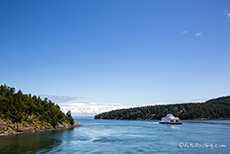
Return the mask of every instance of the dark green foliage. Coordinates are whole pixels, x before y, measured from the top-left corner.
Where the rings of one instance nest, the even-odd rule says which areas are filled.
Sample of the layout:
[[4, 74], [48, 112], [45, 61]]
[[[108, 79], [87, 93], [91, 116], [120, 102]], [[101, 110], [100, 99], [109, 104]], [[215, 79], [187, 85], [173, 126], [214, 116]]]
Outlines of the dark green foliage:
[[59, 106], [46, 98], [43, 101], [40, 97], [23, 94], [21, 90], [20, 90], [16, 93], [15, 94], [15, 89], [7, 86], [3, 84], [0, 88], [0, 112], [1, 118], [10, 119], [13, 123], [18, 122], [20, 122], [19, 123], [23, 121], [32, 122], [30, 118], [29, 117], [33, 115], [33, 116], [37, 117], [40, 121], [48, 122], [49, 123], [54, 127], [59, 123], [63, 124], [62, 123], [66, 121], [71, 124], [73, 125], [74, 121], [71, 115], [71, 114], [70, 110], [66, 115], [61, 111]]
[[181, 119], [229, 119], [230, 117], [230, 96], [226, 96], [228, 97], [223, 97], [207, 101], [204, 103], [187, 103], [181, 104], [163, 105], [149, 106], [132, 108], [128, 109], [123, 109], [115, 110], [108, 112], [102, 113], [95, 116], [95, 119], [122, 119], [135, 120], [139, 119], [148, 120], [158, 120], [167, 115], [167, 113], [170, 113], [180, 118]]
[[74, 124], [74, 120], [71, 115], [71, 111], [68, 111], [66, 114], [66, 118], [70, 123], [72, 126]]
[[227, 97], [221, 97], [216, 99], [212, 99], [205, 102], [207, 103], [220, 104], [221, 104], [230, 106], [230, 96], [225, 96]]

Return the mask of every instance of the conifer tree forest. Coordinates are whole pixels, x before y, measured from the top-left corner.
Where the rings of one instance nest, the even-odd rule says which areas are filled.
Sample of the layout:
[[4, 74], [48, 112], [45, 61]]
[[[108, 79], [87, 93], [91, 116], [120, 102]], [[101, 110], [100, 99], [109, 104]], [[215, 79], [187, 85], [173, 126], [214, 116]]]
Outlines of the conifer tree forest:
[[46, 99], [42, 99], [38, 96], [33, 96], [30, 94], [23, 94], [21, 90], [17, 92], [15, 92], [15, 88], [10, 87], [5, 85], [1, 85], [0, 90], [0, 118], [3, 119], [8, 119], [12, 121], [14, 123], [20, 123], [24, 121], [27, 122], [31, 122], [32, 119], [35, 118], [39, 119], [39, 121], [47, 122], [48, 123], [54, 127], [58, 125], [58, 123], [62, 124], [64, 122], [70, 123], [72, 126], [74, 123], [74, 121], [71, 115], [71, 112], [69, 111], [65, 114], [62, 112], [59, 106], [50, 100]]
[[212, 99], [207, 101], [203, 103], [184, 103], [180, 104], [160, 105], [150, 106], [138, 107], [126, 109], [120, 109], [102, 113], [95, 116], [95, 119], [111, 119], [132, 120], [160, 120], [162, 116], [163, 117], [170, 113], [177, 117], [181, 119], [187, 120], [196, 119], [230, 119], [230, 96], [226, 96], [228, 97], [221, 97], [216, 99]]

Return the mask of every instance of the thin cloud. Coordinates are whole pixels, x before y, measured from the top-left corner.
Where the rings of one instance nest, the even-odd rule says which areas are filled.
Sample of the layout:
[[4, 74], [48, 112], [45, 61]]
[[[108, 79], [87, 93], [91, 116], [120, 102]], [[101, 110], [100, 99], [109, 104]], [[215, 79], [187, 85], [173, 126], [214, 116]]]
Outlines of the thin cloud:
[[203, 32], [199, 32], [201, 33], [196, 33], [195, 36], [197, 37], [202, 36]]
[[56, 103], [66, 103], [72, 101], [76, 101], [76, 100], [84, 98], [85, 97], [78, 97], [64, 96], [49, 95], [39, 95], [42, 99], [47, 98], [52, 101]]
[[183, 35], [188, 34], [188, 31], [183, 31], [181, 34]]
[[202, 99], [198, 99], [184, 100], [177, 100], [176, 103], [202, 103], [208, 101], [206, 100], [210, 100], [206, 98], [200, 98]]
[[225, 12], [225, 16], [227, 16], [227, 17], [230, 21], [230, 11], [226, 9], [223, 11]]

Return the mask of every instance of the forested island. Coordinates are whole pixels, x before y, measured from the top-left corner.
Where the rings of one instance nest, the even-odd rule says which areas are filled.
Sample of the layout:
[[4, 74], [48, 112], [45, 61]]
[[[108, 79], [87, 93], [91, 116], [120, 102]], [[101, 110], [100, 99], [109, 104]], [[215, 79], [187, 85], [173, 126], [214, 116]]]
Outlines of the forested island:
[[34, 95], [28, 94], [23, 94], [21, 90], [15, 93], [15, 88], [9, 87], [5, 85], [1, 85], [0, 90], [0, 136], [10, 135], [14, 134], [18, 134], [34, 132], [38, 132], [52, 130], [65, 129], [69, 128], [78, 127], [82, 125], [75, 123], [70, 111], [65, 114], [61, 111], [59, 106], [46, 98], [42, 99]]
[[110, 119], [131, 120], [160, 120], [162, 116], [163, 117], [167, 115], [167, 113], [170, 113], [177, 117], [178, 117], [183, 120], [205, 119], [230, 119], [230, 96], [226, 96], [228, 97], [221, 97], [216, 99], [212, 99], [207, 101], [203, 103], [184, 103], [180, 104], [160, 105], [150, 106], [138, 107], [126, 109], [120, 109], [102, 113], [95, 116], [95, 119]]

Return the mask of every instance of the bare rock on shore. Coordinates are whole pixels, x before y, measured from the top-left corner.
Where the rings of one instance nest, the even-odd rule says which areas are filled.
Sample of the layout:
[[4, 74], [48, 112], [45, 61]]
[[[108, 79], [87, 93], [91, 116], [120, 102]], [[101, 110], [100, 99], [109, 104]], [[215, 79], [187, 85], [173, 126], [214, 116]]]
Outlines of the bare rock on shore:
[[54, 127], [50, 124], [46, 122], [37, 121], [32, 123], [23, 122], [21, 123], [13, 123], [9, 120], [4, 120], [0, 119], [0, 136], [5, 136], [19, 134], [29, 133], [40, 132], [55, 130], [60, 130], [72, 128], [77, 127], [83, 126], [78, 123], [75, 123], [72, 125], [68, 123], [64, 123], [60, 124], [60, 123], [55, 127]]

